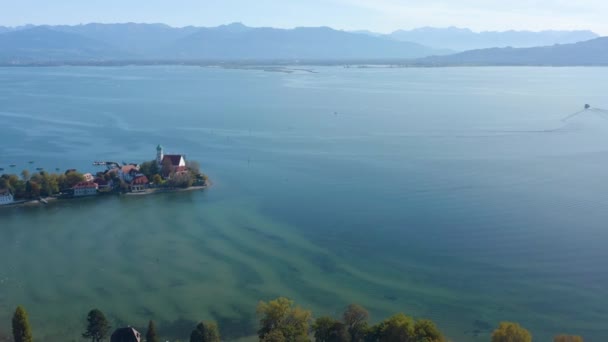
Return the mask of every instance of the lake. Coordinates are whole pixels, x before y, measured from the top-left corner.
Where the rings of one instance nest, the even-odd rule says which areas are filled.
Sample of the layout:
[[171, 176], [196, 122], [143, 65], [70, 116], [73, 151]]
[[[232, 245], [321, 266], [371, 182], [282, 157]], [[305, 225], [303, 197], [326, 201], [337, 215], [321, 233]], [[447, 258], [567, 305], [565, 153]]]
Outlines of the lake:
[[115, 67], [0, 68], [0, 167], [17, 173], [26, 168], [97, 170], [92, 161], [141, 162], [154, 159], [158, 143], [169, 153], [182, 153], [199, 162], [214, 184], [201, 192], [66, 201], [34, 208], [0, 208], [0, 336], [10, 334], [10, 318], [18, 303], [27, 308], [37, 341], [80, 341], [87, 312], [95, 307], [104, 311], [114, 324], [144, 327], [154, 318], [163, 337], [186, 339], [197, 320], [217, 320], [227, 340], [254, 335], [256, 302], [287, 295], [316, 315], [339, 315], [345, 306], [354, 302], [369, 308], [374, 322], [398, 312], [434, 320], [453, 341], [486, 341], [501, 320], [517, 321], [530, 330], [537, 341], [546, 341], [558, 333], [582, 334], [590, 342], [608, 340], [608, 177], [608, 116], [591, 110], [563, 123], [561, 119], [582, 109], [585, 103], [607, 109], [607, 68], [457, 68], [413, 69], [312, 67], [316, 73], [301, 71], [289, 73], [193, 67]]

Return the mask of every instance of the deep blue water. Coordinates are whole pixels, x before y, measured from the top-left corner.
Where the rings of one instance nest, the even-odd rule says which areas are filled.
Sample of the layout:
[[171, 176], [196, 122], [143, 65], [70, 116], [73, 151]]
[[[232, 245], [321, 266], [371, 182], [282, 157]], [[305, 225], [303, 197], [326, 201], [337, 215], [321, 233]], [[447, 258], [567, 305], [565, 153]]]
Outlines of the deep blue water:
[[560, 120], [588, 103], [598, 108], [608, 108], [606, 93], [608, 68], [501, 68], [351, 69], [315, 67], [316, 73], [282, 73], [190, 67], [62, 68], [0, 68], [0, 168], [76, 168], [93, 172], [94, 160], [141, 161], [154, 159], [156, 145], [198, 161], [215, 185], [204, 192], [58, 203], [47, 207], [0, 209], [0, 335], [10, 330], [11, 311], [20, 303], [27, 307], [38, 337], [48, 342], [78, 339], [87, 310], [98, 306], [117, 324], [144, 326], [153, 317], [168, 338], [185, 338], [195, 320], [217, 319], [229, 339], [250, 335], [255, 329], [255, 305], [259, 300], [287, 295], [317, 314], [336, 314], [353, 301], [369, 308], [375, 321], [397, 312], [434, 319], [453, 341], [488, 341], [491, 328], [504, 320], [519, 321], [540, 341], [562, 332], [581, 334], [590, 342], [608, 340], [608, 247], [608, 118], [597, 112], [587, 112], [565, 123]]

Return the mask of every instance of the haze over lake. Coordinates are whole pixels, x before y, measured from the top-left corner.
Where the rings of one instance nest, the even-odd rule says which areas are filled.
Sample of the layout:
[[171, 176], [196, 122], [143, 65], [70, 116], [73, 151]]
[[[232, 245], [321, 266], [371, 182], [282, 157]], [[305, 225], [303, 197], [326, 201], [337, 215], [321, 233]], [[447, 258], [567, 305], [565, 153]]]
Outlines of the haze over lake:
[[142, 327], [155, 318], [162, 336], [185, 339], [197, 320], [216, 319], [229, 340], [255, 332], [255, 306], [258, 301], [286, 295], [318, 315], [337, 314], [352, 301], [370, 308], [374, 322], [396, 312], [433, 319], [453, 341], [488, 341], [491, 329], [504, 320], [517, 321], [530, 330], [538, 342], [562, 332], [581, 334], [589, 342], [608, 340], [608, 248], [608, 118], [590, 112], [564, 123], [560, 119], [589, 105], [608, 109], [607, 86], [608, 68], [512, 68], [354, 69], [314, 67], [315, 73], [300, 71], [291, 73], [172, 66], [106, 68], [100, 67], [0, 68], [0, 168], [17, 173], [26, 168], [95, 170], [93, 160], [137, 162], [154, 159], [158, 143], [169, 153], [183, 153], [200, 164], [214, 184], [203, 192], [71, 201], [35, 208], [0, 208], [0, 338], [10, 331], [10, 317], [18, 303], [27, 308], [37, 341], [79, 341], [87, 311], [97, 306], [118, 324]]

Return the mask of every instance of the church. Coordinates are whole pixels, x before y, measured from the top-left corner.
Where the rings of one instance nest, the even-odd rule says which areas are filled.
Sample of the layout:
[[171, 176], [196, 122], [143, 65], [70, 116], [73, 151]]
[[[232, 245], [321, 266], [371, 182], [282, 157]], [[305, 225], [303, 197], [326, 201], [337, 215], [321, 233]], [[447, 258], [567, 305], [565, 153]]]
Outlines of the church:
[[[175, 173], [184, 172], [187, 170], [186, 165], [186, 155], [180, 155], [174, 154], [172, 155], [168, 154], [164, 154], [163, 148], [160, 144], [157, 147], [157, 154], [156, 159], [158, 166], [161, 171], [163, 177], [168, 178], [171, 173]], [[169, 164], [170, 168], [162, 167]]]

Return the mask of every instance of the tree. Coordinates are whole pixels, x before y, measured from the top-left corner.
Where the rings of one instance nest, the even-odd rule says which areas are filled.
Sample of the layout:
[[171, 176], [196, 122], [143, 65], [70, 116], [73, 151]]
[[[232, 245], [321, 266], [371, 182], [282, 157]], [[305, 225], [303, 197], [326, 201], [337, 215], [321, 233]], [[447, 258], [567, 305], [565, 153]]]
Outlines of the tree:
[[286, 342], [286, 339], [282, 332], [278, 330], [273, 330], [265, 335], [264, 337], [259, 339], [262, 342]]
[[283, 297], [267, 302], [262, 301], [258, 304], [257, 313], [260, 317], [260, 328], [257, 333], [261, 341], [267, 341], [272, 337], [274, 342], [281, 334], [287, 342], [302, 341], [308, 341], [308, 334], [310, 326], [311, 316], [311, 312], [298, 307], [294, 307], [293, 301]]
[[338, 321], [330, 317], [321, 317], [316, 319], [313, 325], [313, 329], [316, 342], [349, 342], [351, 338], [348, 332], [347, 327], [344, 323]]
[[415, 334], [414, 329], [414, 320], [410, 317], [401, 313], [396, 315], [395, 315], [380, 323], [380, 341], [384, 341], [407, 342], [414, 341]]
[[106, 338], [110, 330], [110, 326], [105, 316], [101, 311], [97, 309], [93, 309], [88, 313], [87, 320], [87, 326], [86, 331], [81, 335], [85, 338], [91, 339], [92, 342], [99, 342]]
[[187, 169], [191, 172], [193, 176], [200, 174], [200, 165], [198, 162], [194, 161], [187, 161], [186, 164]]
[[24, 169], [21, 173], [23, 181], [27, 182], [28, 180], [29, 182], [30, 177], [30, 173], [29, 171]]
[[181, 172], [179, 173], [174, 173], [170, 179], [168, 180], [168, 184], [172, 187], [187, 188], [193, 185], [193, 180], [190, 174], [191, 173]]
[[63, 178], [64, 184], [60, 184], [62, 189], [72, 188], [75, 185], [85, 180], [84, 175], [75, 171], [71, 171], [66, 174], [64, 180]]
[[554, 338], [554, 342], [584, 342], [583, 338], [581, 336], [565, 335], [560, 335], [555, 337]]
[[149, 178], [152, 178], [152, 176], [159, 173], [160, 169], [158, 165], [156, 160], [152, 160], [152, 161], [145, 162], [141, 164], [140, 168], [140, 172], [145, 175]]
[[416, 342], [441, 342], [446, 341], [442, 334], [438, 329], [435, 324], [435, 323], [429, 320], [417, 320], [414, 326], [414, 334], [416, 338]]
[[22, 306], [18, 306], [16, 309], [12, 319], [12, 327], [14, 342], [32, 342], [33, 340], [32, 334], [27, 313]]
[[162, 184], [162, 177], [158, 174], [154, 174], [152, 179], [153, 183], [157, 186]]
[[212, 322], [200, 322], [192, 332], [190, 338], [190, 342], [220, 342], [220, 335], [218, 327], [216, 323]]
[[161, 174], [166, 177], [169, 177], [174, 172], [174, 168], [172, 164], [170, 159], [165, 159], [162, 163], [161, 170]]
[[150, 320], [149, 323], [146, 335], [146, 342], [160, 342], [159, 338], [158, 338], [154, 321]]
[[493, 332], [491, 342], [532, 342], [532, 337], [528, 330], [525, 329], [516, 323], [510, 322], [501, 322], [498, 328]]
[[343, 314], [343, 320], [351, 337], [352, 342], [359, 342], [364, 340], [367, 327], [367, 321], [369, 317], [369, 314], [367, 310], [361, 306], [356, 304], [352, 304], [348, 306]]

